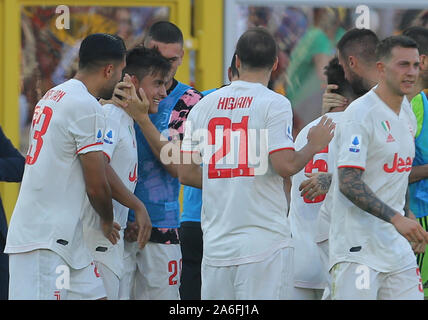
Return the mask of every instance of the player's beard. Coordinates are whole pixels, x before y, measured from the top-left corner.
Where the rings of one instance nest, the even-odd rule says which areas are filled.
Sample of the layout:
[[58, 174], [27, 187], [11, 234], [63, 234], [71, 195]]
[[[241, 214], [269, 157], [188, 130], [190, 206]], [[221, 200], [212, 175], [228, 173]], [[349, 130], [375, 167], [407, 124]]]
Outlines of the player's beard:
[[112, 98], [114, 90], [116, 83], [112, 83], [114, 82], [110, 83], [109, 83], [104, 87], [100, 90], [99, 97], [105, 100], [108, 100]]
[[349, 82], [352, 88], [354, 93], [359, 97], [367, 93], [370, 89], [371, 88], [367, 88], [367, 86], [363, 78], [351, 70], [350, 71], [352, 74], [352, 78]]

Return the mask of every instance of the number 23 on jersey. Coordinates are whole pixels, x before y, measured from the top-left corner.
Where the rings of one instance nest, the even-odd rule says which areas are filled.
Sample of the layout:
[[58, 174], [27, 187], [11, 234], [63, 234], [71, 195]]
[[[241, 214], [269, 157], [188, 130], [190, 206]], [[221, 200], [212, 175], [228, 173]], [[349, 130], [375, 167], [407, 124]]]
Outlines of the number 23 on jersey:
[[36, 106], [34, 112], [31, 129], [33, 134], [26, 157], [26, 164], [31, 165], [35, 164], [38, 158], [40, 152], [43, 145], [43, 136], [45, 135], [52, 117], [53, 112], [51, 108], [47, 106], [44, 107]]

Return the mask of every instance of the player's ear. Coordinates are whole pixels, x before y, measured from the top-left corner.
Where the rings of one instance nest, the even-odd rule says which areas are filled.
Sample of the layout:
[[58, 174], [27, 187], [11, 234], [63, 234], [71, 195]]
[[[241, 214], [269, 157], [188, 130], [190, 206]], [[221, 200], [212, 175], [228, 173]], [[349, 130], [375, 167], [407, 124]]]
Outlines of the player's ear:
[[114, 68], [113, 64], [108, 64], [103, 67], [103, 73], [104, 77], [109, 79], [113, 76], [114, 72]]
[[238, 55], [236, 55], [235, 66], [237, 70], [238, 68], [238, 71], [241, 67], [241, 63], [240, 59]]
[[129, 76], [131, 77], [131, 81], [135, 88], [138, 90], [137, 88], [139, 88], [139, 79], [134, 75]]
[[272, 72], [276, 71], [277, 67], [278, 69], [279, 60], [278, 55], [275, 60], [274, 64], [272, 68]]
[[423, 71], [428, 71], [428, 55], [423, 54], [421, 55], [420, 56], [420, 69]]
[[348, 64], [351, 69], [355, 69], [357, 65], [357, 59], [353, 56], [349, 56], [348, 59]]
[[382, 61], [377, 61], [376, 64], [376, 68], [378, 72], [379, 75], [383, 75], [385, 72], [385, 63]]

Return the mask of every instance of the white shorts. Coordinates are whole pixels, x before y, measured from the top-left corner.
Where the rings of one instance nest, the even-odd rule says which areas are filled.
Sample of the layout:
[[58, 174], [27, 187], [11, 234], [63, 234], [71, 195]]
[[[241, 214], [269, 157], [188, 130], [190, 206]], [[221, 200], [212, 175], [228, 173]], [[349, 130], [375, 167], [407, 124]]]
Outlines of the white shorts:
[[134, 289], [135, 277], [137, 270], [137, 265], [136, 256], [138, 251], [139, 251], [137, 242], [129, 242], [125, 240], [124, 243], [124, 251], [123, 270], [123, 274], [121, 278], [120, 277], [119, 297], [120, 300], [135, 300], [134, 293]]
[[10, 273], [9, 292], [9, 300], [76, 300], [85, 299], [90, 300], [100, 299], [106, 297], [106, 292], [96, 266], [92, 263], [86, 267], [81, 269], [73, 269], [57, 254], [53, 251], [44, 249], [40, 249], [29, 252], [12, 254], [9, 255], [9, 269]]
[[323, 271], [326, 275], [327, 284], [322, 297], [322, 300], [331, 300], [331, 278], [330, 274], [328, 270], [329, 266], [329, 243], [328, 239], [317, 243], [320, 253], [321, 261], [322, 263]]
[[201, 271], [202, 277], [201, 299], [206, 300], [274, 300], [290, 299], [293, 285], [293, 270], [294, 266], [293, 255], [294, 248], [284, 248], [277, 251], [264, 261], [231, 266], [224, 266], [220, 267], [207, 265], [202, 260], [202, 267]]
[[132, 243], [125, 242], [124, 276], [122, 277], [120, 287], [120, 299], [155, 300], [180, 300], [179, 292], [182, 258], [180, 244], [164, 244], [148, 242], [142, 250], [139, 250], [136, 242]]
[[402, 271], [391, 273], [382, 273], [361, 264], [348, 262], [343, 262], [334, 265], [330, 272], [332, 277], [332, 287], [331, 296], [333, 300], [424, 300], [422, 282], [419, 271], [417, 267], [411, 267]]
[[97, 261], [95, 261], [96, 266], [103, 282], [106, 291], [107, 299], [110, 300], [118, 300], [119, 298], [119, 290], [120, 282], [119, 278], [109, 267], [102, 263]]

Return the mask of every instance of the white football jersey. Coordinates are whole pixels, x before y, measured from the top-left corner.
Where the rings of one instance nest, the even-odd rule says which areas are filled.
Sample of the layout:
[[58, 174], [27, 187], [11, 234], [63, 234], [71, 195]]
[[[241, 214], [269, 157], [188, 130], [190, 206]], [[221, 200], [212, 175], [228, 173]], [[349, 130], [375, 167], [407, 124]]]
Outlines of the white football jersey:
[[[326, 284], [326, 278], [323, 272], [319, 250], [315, 240], [315, 236], [317, 229], [317, 222], [319, 210], [324, 201], [325, 195], [319, 196], [312, 200], [305, 198], [300, 195], [299, 186], [303, 181], [308, 179], [305, 174], [310, 173], [325, 172], [332, 173], [334, 169], [334, 152], [331, 147], [334, 142], [334, 137], [329, 145], [318, 153], [314, 155], [313, 159], [300, 171], [292, 177], [292, 181], [290, 207], [289, 217], [292, 235], [295, 248], [294, 255], [295, 286], [305, 288], [324, 289]], [[307, 137], [308, 133], [311, 128], [319, 123], [321, 116], [304, 127], [299, 133], [296, 138], [295, 145], [296, 150], [302, 149], [308, 142]], [[336, 123], [339, 122], [342, 116], [342, 112], [333, 112], [326, 115]]]
[[[122, 109], [112, 104], [108, 104], [103, 106], [106, 121], [105, 132], [103, 140], [103, 151], [110, 160], [110, 164], [125, 186], [133, 193], [137, 182], [137, 167], [138, 159], [133, 119]], [[104, 236], [100, 227], [100, 217], [90, 205], [84, 220], [84, 232], [85, 240], [96, 260], [109, 267], [117, 276], [121, 277], [123, 270], [123, 232], [118, 244], [114, 245]], [[113, 199], [114, 221], [120, 225], [123, 231], [126, 227], [128, 212], [129, 209]]]
[[[416, 119], [406, 98], [403, 99], [399, 115], [392, 111], [377, 95], [373, 89], [368, 93], [351, 103], [343, 114], [343, 118], [336, 129], [338, 151], [337, 164], [338, 168], [350, 167], [363, 169], [362, 179], [379, 199], [398, 212], [404, 215], [405, 196], [408, 184], [408, 177], [412, 167], [412, 160], [415, 156], [414, 137], [416, 130]], [[343, 261], [359, 263], [381, 272], [393, 272], [402, 270], [412, 264], [416, 267], [416, 259], [409, 243], [392, 225], [360, 209], [350, 201], [340, 192], [337, 178], [332, 180], [335, 184], [329, 240], [330, 248], [330, 268], [335, 264]]]
[[86, 192], [85, 183], [79, 158], [79, 154], [103, 150], [102, 136], [104, 132], [105, 122], [103, 112], [99, 103], [88, 91], [83, 83], [74, 78], [48, 91], [35, 107], [30, 134], [30, 140], [25, 169], [19, 196], [11, 219], [5, 252], [10, 253], [28, 252], [37, 249], [49, 249], [57, 253], [71, 266], [77, 270], [90, 264], [92, 260], [91, 256], [83, 242], [82, 217], [89, 202]]
[[290, 103], [285, 97], [270, 90], [261, 84], [242, 81], [235, 81], [230, 85], [222, 88], [205, 97], [191, 110], [186, 126], [186, 131], [182, 146], [182, 152], [200, 152], [204, 158], [201, 221], [203, 233], [204, 253], [204, 260], [206, 264], [214, 266], [223, 266], [262, 261], [280, 248], [291, 246], [291, 237], [287, 217], [287, 203], [283, 187], [283, 178], [275, 172], [269, 160], [269, 154], [282, 149], [295, 149], [292, 136], [292, 112]]

